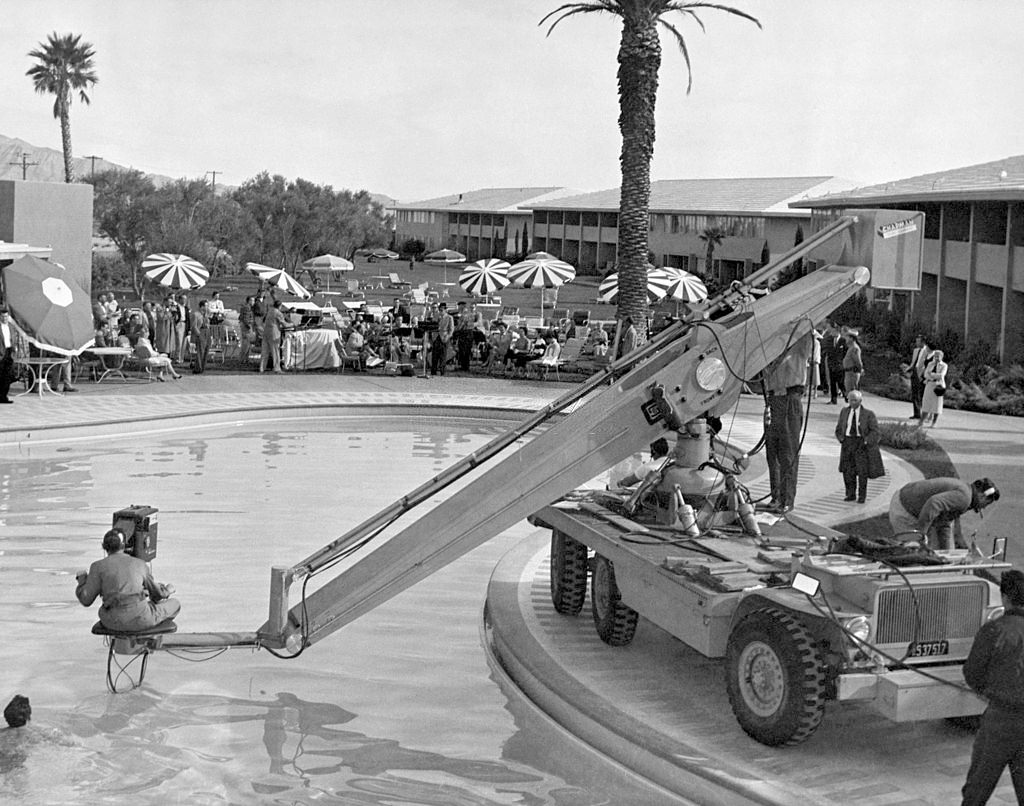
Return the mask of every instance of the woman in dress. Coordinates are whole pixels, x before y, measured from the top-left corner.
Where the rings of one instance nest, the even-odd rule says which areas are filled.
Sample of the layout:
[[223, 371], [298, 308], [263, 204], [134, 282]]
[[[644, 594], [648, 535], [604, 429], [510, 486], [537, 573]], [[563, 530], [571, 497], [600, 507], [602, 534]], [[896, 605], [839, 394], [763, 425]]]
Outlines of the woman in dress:
[[285, 317], [281, 310], [281, 303], [278, 299], [268, 309], [263, 321], [263, 334], [261, 358], [259, 372], [263, 373], [267, 370], [268, 362], [274, 373], [281, 373], [281, 340], [285, 324]]
[[926, 363], [923, 378], [925, 385], [921, 406], [921, 428], [933, 427], [942, 411], [948, 366], [944, 361], [944, 353], [940, 350], [934, 350]]
[[848, 399], [849, 393], [854, 390], [858, 390], [863, 370], [862, 354], [857, 331], [850, 329], [846, 335], [847, 350], [842, 360], [842, 366], [844, 373], [844, 399]]
[[157, 352], [170, 354], [171, 350], [171, 333], [173, 324], [170, 311], [166, 304], [157, 303], [154, 307], [154, 311], [156, 320], [156, 325], [153, 345]]

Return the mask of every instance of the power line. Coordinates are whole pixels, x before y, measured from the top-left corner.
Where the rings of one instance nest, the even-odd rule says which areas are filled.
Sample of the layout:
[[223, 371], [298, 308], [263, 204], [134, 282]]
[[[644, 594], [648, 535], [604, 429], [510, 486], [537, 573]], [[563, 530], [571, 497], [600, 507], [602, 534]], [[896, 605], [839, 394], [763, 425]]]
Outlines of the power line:
[[209, 171], [204, 175], [208, 175], [212, 177], [211, 184], [211, 192], [215, 194], [216, 188], [216, 176], [220, 173], [224, 173], [219, 171]]
[[95, 163], [97, 159], [104, 159], [100, 156], [94, 155], [89, 155], [82, 158], [87, 159], [91, 161], [90, 176], [92, 176], [95, 174]]
[[19, 165], [22, 167], [23, 181], [26, 180], [27, 174], [27, 167], [32, 166], [37, 166], [39, 162], [28, 162], [28, 155], [22, 152], [20, 161], [10, 162], [9, 165]]

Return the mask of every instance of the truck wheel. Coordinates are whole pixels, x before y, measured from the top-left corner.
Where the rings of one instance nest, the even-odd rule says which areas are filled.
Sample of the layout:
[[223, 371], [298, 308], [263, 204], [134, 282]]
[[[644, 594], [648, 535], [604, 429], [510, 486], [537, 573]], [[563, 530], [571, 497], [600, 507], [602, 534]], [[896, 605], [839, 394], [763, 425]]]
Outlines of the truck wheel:
[[551, 540], [550, 573], [550, 584], [551, 596], [556, 612], [566, 615], [579, 615], [585, 602], [588, 570], [586, 545], [557, 530], [553, 530]]
[[623, 646], [629, 644], [634, 637], [639, 613], [621, 602], [620, 592], [616, 582], [613, 564], [607, 558], [597, 555], [591, 586], [591, 600], [593, 617], [598, 634], [603, 641], [612, 646]]
[[775, 608], [765, 608], [751, 613], [742, 620], [729, 637], [727, 648], [727, 690], [733, 712], [744, 731], [759, 742], [769, 746], [792, 745], [806, 740], [817, 728], [823, 718], [825, 685], [823, 660], [812, 636], [792, 615]]

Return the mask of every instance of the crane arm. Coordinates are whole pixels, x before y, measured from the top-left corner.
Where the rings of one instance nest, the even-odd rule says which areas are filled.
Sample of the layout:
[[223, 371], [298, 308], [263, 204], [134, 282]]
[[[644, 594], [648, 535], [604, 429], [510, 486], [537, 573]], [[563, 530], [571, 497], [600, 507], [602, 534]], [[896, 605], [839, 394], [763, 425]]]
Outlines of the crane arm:
[[[645, 446], [667, 429], [677, 429], [708, 411], [723, 412], [734, 404], [746, 380], [753, 377], [868, 281], [869, 273], [865, 267], [831, 266], [819, 270], [720, 319], [689, 325], [679, 324], [518, 426], [295, 566], [273, 569], [270, 616], [259, 632], [262, 644], [295, 652], [323, 638]], [[375, 550], [309, 594], [288, 610], [288, 590], [293, 582], [324, 571], [377, 536], [399, 516], [460, 477], [497, 458], [496, 462], [459, 490], [418, 519], [393, 534]], [[541, 434], [509, 454], [498, 456], [532, 429], [571, 409]]]

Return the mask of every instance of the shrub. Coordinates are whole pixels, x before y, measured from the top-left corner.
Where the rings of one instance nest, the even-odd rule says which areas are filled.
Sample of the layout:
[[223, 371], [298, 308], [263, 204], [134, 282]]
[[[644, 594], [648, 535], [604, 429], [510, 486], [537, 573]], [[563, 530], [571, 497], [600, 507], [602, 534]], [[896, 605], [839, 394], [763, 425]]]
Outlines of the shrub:
[[887, 447], [904, 450], [940, 450], [939, 446], [917, 424], [906, 421], [881, 420], [879, 423], [880, 445]]

